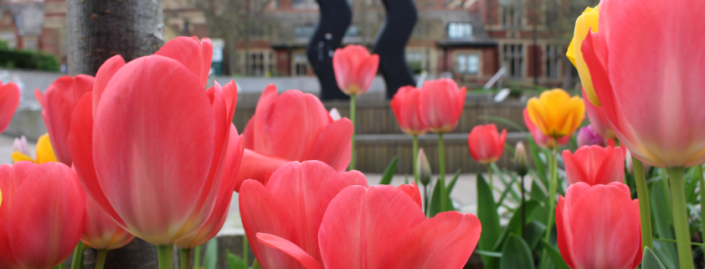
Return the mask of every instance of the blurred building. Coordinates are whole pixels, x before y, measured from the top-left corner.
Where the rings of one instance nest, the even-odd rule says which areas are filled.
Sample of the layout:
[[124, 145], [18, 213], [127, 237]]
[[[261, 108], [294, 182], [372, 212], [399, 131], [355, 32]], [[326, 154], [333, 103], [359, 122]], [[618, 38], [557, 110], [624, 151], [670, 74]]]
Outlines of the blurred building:
[[[551, 10], [546, 0], [414, 0], [418, 9], [419, 19], [406, 49], [407, 60], [414, 72], [426, 71], [433, 77], [449, 76], [472, 88], [481, 86], [504, 66], [506, 81], [547, 86], [561, 86], [565, 74], [571, 72], [564, 55], [566, 45], [559, 31], [551, 27]], [[165, 20], [165, 36], [167, 40], [183, 34], [214, 38], [215, 50], [214, 67], [218, 73], [252, 76], [312, 76], [312, 70], [307, 62], [306, 46], [319, 18], [316, 0], [162, 0]], [[65, 0], [32, 1], [28, 0], [4, 0], [0, 4], [0, 37], [18, 48], [33, 49], [38, 48], [65, 59]], [[380, 0], [350, 0], [353, 11], [353, 21], [343, 40], [343, 44], [361, 44], [371, 48], [386, 16]], [[42, 26], [35, 31], [37, 23]]]

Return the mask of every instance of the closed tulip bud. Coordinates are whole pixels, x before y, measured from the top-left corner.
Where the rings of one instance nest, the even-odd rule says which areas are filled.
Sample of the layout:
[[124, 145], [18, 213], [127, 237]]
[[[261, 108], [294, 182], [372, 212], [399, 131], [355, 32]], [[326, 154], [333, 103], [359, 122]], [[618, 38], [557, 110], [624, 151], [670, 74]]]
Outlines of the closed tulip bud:
[[419, 150], [416, 162], [417, 162], [417, 174], [419, 174], [419, 177], [421, 182], [424, 186], [428, 185], [431, 179], [431, 167], [427, 157], [422, 148]]
[[527, 155], [526, 150], [522, 142], [520, 142], [522, 141], [518, 142], [515, 148], [515, 154], [514, 158], [515, 168], [518, 175], [522, 177], [526, 175], [528, 172]]
[[589, 125], [580, 129], [578, 133], [577, 140], [578, 147], [595, 145], [603, 147], [607, 146], [606, 145], [605, 137], [604, 139], [594, 128], [593, 125]]
[[30, 155], [28, 144], [26, 139], [25, 136], [21, 136], [21, 138], [15, 138], [13, 144], [13, 152], [19, 152], [26, 155]]
[[633, 175], [634, 174], [634, 170], [632, 157], [631, 153], [627, 150], [626, 157], [626, 168], [629, 174]]
[[340, 120], [342, 118], [339, 112], [336, 108], [332, 108], [329, 113], [331, 117], [333, 120], [334, 121]]

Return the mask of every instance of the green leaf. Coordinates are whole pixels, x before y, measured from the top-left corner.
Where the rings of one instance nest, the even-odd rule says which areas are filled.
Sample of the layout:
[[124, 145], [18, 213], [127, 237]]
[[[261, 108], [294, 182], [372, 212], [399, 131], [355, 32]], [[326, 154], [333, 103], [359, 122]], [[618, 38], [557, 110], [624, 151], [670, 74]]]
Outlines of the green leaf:
[[207, 242], [204, 260], [204, 269], [215, 269], [217, 264], [218, 247], [217, 238], [214, 238]]
[[[521, 216], [522, 206], [520, 205], [514, 213], [509, 222], [506, 229], [504, 230], [499, 238], [494, 245], [493, 249], [497, 251], [501, 249], [502, 243], [512, 234], [517, 236], [521, 236], [522, 229]], [[524, 206], [525, 210], [525, 221], [524, 225], [531, 220], [531, 216], [536, 208], [540, 207], [539, 203], [535, 201], [527, 201]]]
[[522, 127], [518, 124], [509, 119], [501, 117], [489, 115], [482, 115], [478, 116], [479, 119], [483, 119], [499, 123], [503, 123], [515, 129], [520, 132], [526, 132], [526, 129]]
[[398, 156], [394, 156], [393, 158], [387, 166], [384, 171], [383, 175], [379, 184], [382, 185], [389, 185], [396, 170], [396, 168], [398, 160]]
[[531, 220], [531, 221], [526, 227], [524, 238], [529, 245], [531, 249], [534, 249], [538, 243], [543, 237], [546, 229], [546, 225], [539, 221], [535, 220]]
[[[651, 186], [650, 199], [654, 230], [659, 238], [670, 239], [675, 239], [674, 233], [671, 227], [672, 223], [672, 214], [669, 203], [670, 200], [664, 190], [662, 182], [659, 182]], [[676, 243], [666, 242], [658, 242], [660, 247], [655, 249], [656, 253], [661, 259], [662, 262], [669, 268], [679, 268], [676, 247]]]
[[641, 266], [642, 269], [666, 269], [666, 267], [662, 264], [658, 258], [650, 248], [646, 247], [644, 250]]
[[536, 201], [541, 203], [542, 207], [539, 211], [534, 214], [534, 218], [541, 222], [545, 225], [548, 217], [548, 195], [544, 191], [538, 184], [539, 184], [537, 180], [533, 180], [531, 188], [529, 195], [531, 201]]
[[448, 188], [448, 193], [451, 193], [460, 175], [462, 170], [460, 169], [458, 169], [455, 174], [453, 178], [449, 184], [448, 185], [447, 190]]
[[262, 269], [262, 268], [259, 264], [257, 260], [255, 259], [253, 263], [252, 269]]
[[500, 262], [500, 269], [535, 269], [535, 267], [531, 251], [525, 241], [519, 237], [514, 235], [510, 235], [502, 251], [502, 258]]
[[[450, 192], [445, 192], [449, 194], [442, 198], [442, 188], [446, 187], [438, 181], [437, 181], [434, 188], [431, 199], [429, 211], [431, 217], [432, 217], [441, 212], [456, 210], [455, 209], [452, 204], [452, 200], [450, 198]], [[445, 199], [445, 208], [442, 208], [441, 199]]]
[[[479, 242], [479, 249], [485, 251], [493, 251], [495, 244], [500, 236], [501, 228], [499, 221], [499, 216], [496, 209], [494, 199], [487, 183], [481, 174], [478, 174], [476, 182], [477, 186], [477, 195], [478, 199], [477, 203], [478, 207], [478, 212], [477, 216], [482, 224], [482, 230]], [[490, 257], [482, 256], [486, 268], [490, 269], [497, 268], [498, 259]]]
[[229, 252], [227, 252], [227, 256], [228, 264], [229, 269], [248, 269], [247, 265], [241, 257]]
[[493, 257], [500, 258], [502, 257], [502, 253], [500, 252], [485, 251], [476, 249], [475, 251], [474, 249], [474, 253], [476, 253], [483, 256]]
[[561, 255], [557, 249], [545, 241], [541, 240], [540, 242], [544, 249], [546, 249], [549, 256], [551, 260], [557, 269], [570, 269], [570, 268], [563, 259]]
[[533, 139], [529, 134], [528, 142], [529, 140], [529, 148], [532, 156], [531, 157], [532, 161], [533, 161], [536, 172], [536, 173], [543, 182], [546, 183], [548, 182], [546, 167], [539, 156], [539, 152], [540, 150], [536, 143], [535, 143]]

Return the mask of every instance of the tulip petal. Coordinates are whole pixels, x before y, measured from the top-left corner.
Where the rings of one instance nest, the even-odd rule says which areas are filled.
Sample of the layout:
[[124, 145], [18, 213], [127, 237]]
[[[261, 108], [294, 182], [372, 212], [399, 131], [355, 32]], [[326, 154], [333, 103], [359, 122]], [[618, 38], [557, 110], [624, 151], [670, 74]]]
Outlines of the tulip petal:
[[350, 186], [342, 191], [331, 202], [321, 224], [318, 236], [324, 267], [329, 268], [377, 268], [385, 252], [393, 246], [408, 231], [423, 221], [425, 217], [422, 211], [412, 199], [402, 191], [392, 186], [374, 186], [367, 189], [361, 186]]
[[[243, 155], [239, 171], [238, 170], [237, 179], [234, 189], [237, 193], [245, 180], [250, 179], [256, 180], [264, 184], [267, 173], [277, 170], [289, 161], [259, 153], [245, 148]], [[247, 140], [247, 138], [243, 134], [243, 139]]]
[[7, 225], [4, 219], [0, 219], [0, 253], [3, 253], [0, 256], [0, 268], [12, 268], [16, 267], [17, 262], [14, 257], [10, 243], [9, 234], [7, 229]]
[[200, 82], [202, 89], [205, 89], [207, 82], [209, 72], [211, 67], [212, 53], [212, 44], [209, 38], [204, 38], [200, 41], [195, 37], [188, 37], [180, 36], [164, 44], [155, 54], [156, 55], [164, 56], [176, 60], [193, 73], [197, 77]]
[[83, 219], [82, 241], [90, 247], [97, 249], [117, 249], [131, 242], [134, 236], [128, 233], [117, 224], [101, 207], [96, 201], [89, 197], [85, 200], [87, 200], [85, 212]]
[[20, 99], [20, 91], [15, 83], [9, 83], [4, 85], [0, 86], [0, 132], [4, 132], [9, 125], [10, 121], [16, 110], [19, 105]]
[[23, 268], [50, 268], [57, 265], [67, 259], [71, 254], [81, 235], [83, 215], [85, 204], [85, 195], [75, 174], [65, 165], [57, 163], [48, 163], [35, 166], [15, 194], [15, 201], [8, 215], [7, 230], [9, 234], [9, 242], [17, 262]]
[[481, 225], [479, 220], [475, 215], [452, 212], [443, 212], [430, 219], [424, 221], [409, 231], [385, 254], [377, 268], [397, 268], [401, 269], [424, 268], [462, 268], [467, 262], [479, 240], [481, 231]]
[[420, 191], [417, 185], [413, 182], [409, 183], [411, 184], [403, 184], [398, 187], [401, 190], [411, 197], [414, 202], [416, 202], [421, 209], [422, 207], [422, 202], [420, 194]]
[[[267, 150], [266, 142], [263, 136], [264, 136], [265, 117], [272, 108], [273, 104], [277, 98], [277, 87], [273, 84], [268, 84], [260, 96], [257, 104], [254, 115], [248, 124], [245, 131], [246, 148], [269, 154]], [[249, 131], [250, 128], [253, 131]]]
[[314, 151], [309, 159], [323, 161], [338, 171], [344, 171], [349, 165], [351, 158], [351, 139], [354, 129], [352, 122], [348, 118], [344, 118], [337, 121], [335, 121], [325, 126], [318, 136]]
[[278, 236], [264, 233], [257, 233], [257, 237], [259, 241], [266, 246], [278, 249], [286, 253], [297, 260], [308, 269], [324, 269], [317, 260], [312, 257], [298, 246], [289, 241]]
[[191, 231], [179, 231], [180, 227], [187, 222], [190, 214], [195, 208], [197, 200], [209, 181], [207, 177], [214, 156], [215, 140], [214, 112], [196, 77], [175, 60], [159, 56], [148, 56], [131, 61], [116, 73], [102, 95], [95, 117], [93, 136], [100, 139], [93, 139], [93, 155], [96, 171], [101, 188], [115, 210], [129, 227], [129, 232], [155, 245], [169, 244], [178, 233], [186, 234]]
[[301, 264], [281, 250], [268, 247], [259, 242], [256, 238], [257, 233], [266, 233], [278, 236], [296, 244], [296, 232], [285, 206], [275, 197], [259, 182], [252, 180], [247, 180], [242, 185], [240, 191], [239, 202], [243, 225], [245, 231], [251, 247], [257, 260], [263, 268], [302, 268]]
[[356, 73], [357, 71], [356, 77], [358, 81], [360, 89], [360, 94], [365, 93], [370, 87], [374, 79], [378, 69], [379, 63], [379, 55], [375, 54], [370, 56], [363, 60], [357, 68]]
[[109, 82], [118, 70], [122, 68], [125, 64], [125, 62], [121, 55], [115, 55], [104, 62], [100, 67], [96, 75], [94, 83], [93, 92], [93, 114], [98, 107], [98, 103], [102, 94], [107, 86]]

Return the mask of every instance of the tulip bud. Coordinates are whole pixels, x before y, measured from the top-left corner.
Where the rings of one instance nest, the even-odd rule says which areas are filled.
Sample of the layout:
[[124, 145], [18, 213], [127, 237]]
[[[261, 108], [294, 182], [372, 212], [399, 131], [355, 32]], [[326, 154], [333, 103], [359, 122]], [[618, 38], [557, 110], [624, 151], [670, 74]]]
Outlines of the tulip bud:
[[331, 117], [334, 121], [336, 121], [342, 118], [339, 112], [336, 108], [332, 108], [329, 113]]
[[514, 160], [516, 172], [518, 173], [518, 175], [522, 177], [526, 175], [528, 172], [527, 155], [526, 150], [522, 142], [520, 141], [516, 144], [515, 151], [515, 155]]
[[29, 156], [30, 154], [27, 141], [25, 137], [26, 136], [21, 136], [21, 138], [16, 138], [14, 139], [13, 148], [12, 152], [19, 152], [21, 153]]
[[420, 148], [418, 154], [416, 162], [417, 162], [417, 172], [419, 176], [421, 182], [424, 186], [428, 185], [431, 179], [431, 167], [427, 157], [422, 148]]
[[627, 150], [626, 157], [626, 168], [629, 174], [632, 175], [634, 174], [634, 170], [632, 156], [629, 150]]
[[577, 140], [578, 147], [594, 145], [597, 145], [602, 147], [606, 147], [605, 139], [596, 132], [592, 125], [588, 125], [588, 126], [580, 128], [578, 133]]

